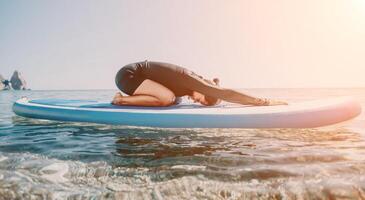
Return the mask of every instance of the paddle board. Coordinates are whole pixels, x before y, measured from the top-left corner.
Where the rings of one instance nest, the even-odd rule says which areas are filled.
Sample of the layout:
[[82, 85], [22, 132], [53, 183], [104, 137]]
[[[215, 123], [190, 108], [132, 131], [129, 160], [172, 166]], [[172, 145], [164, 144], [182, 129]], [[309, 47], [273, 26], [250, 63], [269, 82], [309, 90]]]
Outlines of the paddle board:
[[179, 128], [310, 128], [330, 125], [349, 120], [360, 114], [361, 110], [360, 104], [350, 97], [340, 97], [327, 99], [307, 101], [277, 106], [247, 106], [229, 103], [224, 103], [214, 106], [204, 106], [196, 104], [184, 103], [168, 107], [147, 107], [125, 106], [116, 106], [109, 103], [91, 100], [44, 99], [37, 99], [31, 100], [24, 98], [17, 100], [13, 106], [13, 111], [18, 115], [25, 117], [53, 120], [80, 122], [86, 122], [106, 124], [137, 126]]

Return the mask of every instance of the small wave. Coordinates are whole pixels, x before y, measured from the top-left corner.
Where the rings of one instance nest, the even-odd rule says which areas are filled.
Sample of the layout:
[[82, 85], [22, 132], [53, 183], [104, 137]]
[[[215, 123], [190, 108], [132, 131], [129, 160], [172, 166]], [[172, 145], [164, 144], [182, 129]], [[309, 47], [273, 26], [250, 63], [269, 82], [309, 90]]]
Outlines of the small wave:
[[[358, 198], [364, 193], [363, 189], [365, 177], [365, 163], [345, 163], [326, 168], [314, 164], [311, 169], [305, 170], [308, 166], [301, 165], [286, 167], [282, 165], [273, 166], [271, 165], [253, 166], [237, 169], [214, 169], [210, 167], [194, 165], [184, 165], [162, 166], [158, 168], [149, 168], [139, 167], [135, 168], [125, 167], [114, 167], [104, 162], [95, 162], [87, 163], [76, 161], [67, 161], [54, 159], [39, 155], [26, 153], [1, 154], [0, 159], [0, 199], [29, 199], [34, 198], [59, 199], [99, 198], [122, 199], [163, 199], [167, 198], [178, 199], [185, 199], [246, 198], [262, 198], [266, 199], [277, 198], [295, 199], [300, 197], [304, 199], [309, 198]], [[358, 176], [354, 177], [349, 172], [355, 167], [359, 168]]]

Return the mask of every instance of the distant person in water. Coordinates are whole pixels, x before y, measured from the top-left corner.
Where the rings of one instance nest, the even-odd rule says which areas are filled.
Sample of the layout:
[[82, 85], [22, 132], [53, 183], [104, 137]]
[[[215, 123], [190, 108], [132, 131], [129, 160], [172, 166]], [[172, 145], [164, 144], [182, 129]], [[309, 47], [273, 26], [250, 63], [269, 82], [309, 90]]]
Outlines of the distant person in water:
[[144, 61], [142, 62], [132, 63], [121, 68], [117, 73], [115, 79], [116, 85], [121, 91], [130, 96], [123, 96], [119, 91], [114, 97], [111, 104], [123, 106], [170, 106], [178, 103], [178, 97], [187, 96], [194, 101], [206, 106], [211, 106], [219, 104], [221, 100], [246, 105], [264, 106], [277, 105], [286, 105], [287, 103], [279, 101], [253, 97], [238, 91], [231, 89], [223, 88], [219, 86], [219, 79], [208, 80], [185, 68], [172, 64], [160, 62]]

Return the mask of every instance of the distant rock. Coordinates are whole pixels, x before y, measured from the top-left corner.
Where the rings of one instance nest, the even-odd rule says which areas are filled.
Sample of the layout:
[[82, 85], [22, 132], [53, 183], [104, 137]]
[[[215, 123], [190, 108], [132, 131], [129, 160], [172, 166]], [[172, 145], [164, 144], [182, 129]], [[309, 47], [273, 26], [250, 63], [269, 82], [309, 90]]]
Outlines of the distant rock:
[[2, 82], [4, 85], [4, 90], [11, 90], [12, 88], [10, 84], [10, 81], [9, 80], [5, 80]]
[[24, 78], [22, 77], [21, 73], [16, 70], [15, 70], [10, 80], [11, 85], [14, 90], [24, 90], [28, 89], [26, 87], [26, 82]]

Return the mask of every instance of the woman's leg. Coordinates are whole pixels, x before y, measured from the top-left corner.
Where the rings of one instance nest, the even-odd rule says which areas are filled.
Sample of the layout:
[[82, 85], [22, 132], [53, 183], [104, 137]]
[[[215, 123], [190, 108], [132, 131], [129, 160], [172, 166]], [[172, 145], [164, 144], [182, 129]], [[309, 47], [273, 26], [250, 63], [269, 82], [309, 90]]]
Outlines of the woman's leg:
[[266, 99], [257, 98], [232, 89], [230, 89], [222, 88], [216, 85], [212, 85], [208, 83], [203, 79], [199, 76], [192, 72], [191, 72], [187, 74], [186, 78], [184, 78], [184, 82], [186, 86], [193, 90], [203, 94], [209, 96], [227, 101], [229, 102], [242, 104], [245, 105], [269, 105], [270, 101]]
[[175, 96], [173, 92], [164, 86], [154, 81], [147, 79], [141, 83], [131, 96], [123, 96], [119, 94], [116, 95], [112, 103], [116, 105], [121, 105], [142, 106], [169, 106], [175, 103]]

